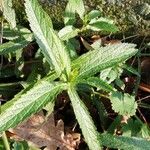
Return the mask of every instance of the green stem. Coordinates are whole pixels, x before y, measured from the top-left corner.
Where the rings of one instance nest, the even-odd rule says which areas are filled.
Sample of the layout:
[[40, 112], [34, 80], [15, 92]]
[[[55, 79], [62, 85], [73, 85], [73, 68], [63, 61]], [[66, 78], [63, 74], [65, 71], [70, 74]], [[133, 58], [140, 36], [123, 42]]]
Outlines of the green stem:
[[2, 135], [2, 139], [6, 150], [11, 150], [10, 147], [8, 140], [8, 139], [5, 132], [3, 132]]

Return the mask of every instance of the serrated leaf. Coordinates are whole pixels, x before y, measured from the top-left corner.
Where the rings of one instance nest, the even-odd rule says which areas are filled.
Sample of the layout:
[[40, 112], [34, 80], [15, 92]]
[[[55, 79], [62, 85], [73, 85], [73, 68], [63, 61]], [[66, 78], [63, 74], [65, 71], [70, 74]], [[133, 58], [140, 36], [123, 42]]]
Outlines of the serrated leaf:
[[88, 145], [90, 150], [100, 150], [101, 148], [101, 142], [102, 141], [98, 140], [98, 131], [97, 133], [96, 128], [93, 121], [92, 120], [91, 116], [90, 116], [88, 111], [86, 107], [82, 101], [80, 99], [76, 91], [73, 87], [70, 87], [68, 91], [69, 96], [72, 103], [72, 104], [74, 111], [75, 115], [77, 119], [81, 129], [86, 142], [87, 142]]
[[137, 53], [137, 49], [135, 49], [135, 45], [133, 44], [122, 43], [118, 43], [118, 44], [109, 45], [105, 47], [102, 47], [97, 50], [94, 50], [89, 52], [85, 54], [84, 54], [75, 60], [74, 60], [72, 64], [72, 68], [75, 68], [79, 70], [79, 74], [78, 76], [79, 78], [83, 77], [84, 78], [88, 76], [88, 77], [95, 74], [100, 71], [113, 66], [117, 65], [117, 64], [126, 60], [132, 56]]
[[[25, 86], [25, 89], [24, 89], [17, 94], [16, 94], [14, 98], [1, 106], [1, 113], [13, 105], [15, 101], [17, 101], [21, 96], [22, 95], [26, 93], [27, 93], [27, 90], [28, 92], [31, 88], [32, 90], [32, 88], [35, 84], [33, 81], [33, 83], [29, 84], [31, 85]], [[41, 80], [44, 80], [50, 82], [51, 82], [57, 78], [58, 78], [57, 74], [54, 72], [53, 72], [47, 76]], [[24, 82], [20, 82], [20, 83], [24, 88], [24, 84], [26, 84]]]
[[25, 93], [21, 95], [17, 98], [17, 100], [15, 99], [14, 103], [10, 103], [13, 104], [10, 106], [0, 114], [0, 132], [7, 130], [7, 129], [15, 127], [18, 124], [34, 113], [37, 112], [47, 104], [51, 102], [53, 106], [54, 101], [54, 97], [63, 90], [66, 89], [66, 84], [59, 82], [49, 82], [45, 80], [41, 80], [43, 81], [40, 81], [31, 89]]
[[10, 41], [0, 45], [0, 55], [2, 55], [17, 51], [18, 50], [22, 49], [30, 43], [33, 39], [33, 35], [31, 34], [27, 34], [29, 35], [24, 36], [25, 38], [22, 37], [12, 41]]
[[9, 23], [12, 27], [12, 28], [16, 27], [16, 18], [14, 9], [12, 7], [12, 0], [2, 0], [2, 10], [4, 17]]
[[65, 12], [64, 19], [64, 23], [67, 25], [73, 25], [73, 24], [75, 21], [75, 12], [76, 14], [76, 11], [82, 20], [85, 12], [84, 4], [82, 0], [69, 0], [66, 7]]
[[102, 144], [107, 147], [116, 149], [129, 150], [149, 150], [150, 146], [150, 141], [146, 139], [142, 138], [132, 137], [119, 136], [115, 136], [110, 134], [105, 133], [100, 135], [100, 140], [102, 140]]
[[70, 26], [66, 26], [60, 30], [58, 34], [60, 38], [60, 39], [66, 41], [64, 40], [68, 40], [78, 35], [78, 33], [79, 29], [74, 28], [73, 26], [69, 25]]
[[126, 116], [131, 116], [135, 115], [137, 107], [137, 104], [135, 100], [135, 97], [130, 95], [126, 93], [124, 95], [120, 92], [113, 92], [110, 97], [110, 102], [111, 100], [113, 110], [121, 115]]
[[114, 90], [114, 88], [106, 82], [97, 77], [89, 77], [91, 78], [81, 80], [80, 83], [85, 83], [98, 88], [100, 89], [104, 89], [102, 90], [109, 92], [113, 92]]
[[50, 17], [46, 14], [37, 1], [38, 0], [25, 0], [25, 5], [26, 11], [31, 28], [34, 33], [36, 39], [45, 56], [46, 57], [48, 62], [54, 66], [55, 70], [59, 75], [63, 72], [66, 72], [68, 75], [70, 71], [70, 60], [65, 46], [59, 38], [52, 28], [52, 23]]

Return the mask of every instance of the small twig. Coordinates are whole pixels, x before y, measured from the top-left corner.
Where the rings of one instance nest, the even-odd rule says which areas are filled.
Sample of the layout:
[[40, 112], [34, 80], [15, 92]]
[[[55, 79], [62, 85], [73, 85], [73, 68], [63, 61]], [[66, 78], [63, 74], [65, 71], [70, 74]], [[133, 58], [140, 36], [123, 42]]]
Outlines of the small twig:
[[144, 116], [141, 112], [140, 109], [137, 109], [143, 120], [147, 125], [147, 122]]
[[73, 128], [72, 129], [73, 133], [78, 123], [76, 122]]
[[148, 98], [150, 98], [150, 95], [147, 96], [136, 101], [139, 102], [140, 102]]
[[124, 41], [131, 38], [138, 37], [139, 35], [138, 33], [137, 35], [133, 35], [128, 37], [123, 38], [121, 41]]

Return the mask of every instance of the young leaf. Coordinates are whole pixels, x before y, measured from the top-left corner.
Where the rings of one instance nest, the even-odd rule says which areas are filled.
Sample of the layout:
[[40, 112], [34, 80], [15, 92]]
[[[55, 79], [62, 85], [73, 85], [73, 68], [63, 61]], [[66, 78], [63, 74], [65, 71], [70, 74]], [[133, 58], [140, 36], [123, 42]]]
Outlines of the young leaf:
[[127, 116], [131, 116], [135, 115], [137, 107], [137, 103], [135, 102], [135, 98], [132, 96], [126, 93], [123, 95], [122, 93], [118, 92], [113, 92], [110, 97], [110, 100], [112, 104], [112, 107], [114, 111], [119, 113], [121, 115]]
[[16, 18], [14, 9], [12, 7], [12, 0], [2, 0], [1, 4], [2, 2], [2, 11], [5, 19], [8, 21], [12, 28], [15, 28], [16, 26]]
[[59, 31], [58, 36], [59, 34], [60, 39], [66, 41], [64, 40], [69, 40], [69, 39], [74, 37], [78, 35], [78, 33], [79, 29], [74, 28], [73, 26], [69, 25], [70, 26], [65, 26], [64, 28]]
[[75, 115], [77, 119], [81, 129], [86, 142], [87, 142], [88, 145], [90, 150], [100, 150], [101, 148], [101, 143], [99, 139], [98, 141], [98, 132], [97, 132], [91, 117], [89, 114], [89, 113], [85, 105], [84, 104], [80, 99], [76, 91], [73, 87], [70, 87], [68, 91], [69, 96], [72, 103], [72, 104], [74, 111]]
[[50, 17], [46, 14], [37, 1], [38, 0], [25, 0], [25, 5], [26, 11], [30, 24], [31, 28], [34, 33], [37, 42], [42, 50], [44, 54], [48, 60], [47, 61], [54, 66], [55, 70], [59, 75], [63, 72], [66, 72], [68, 75], [70, 71], [70, 61], [66, 48], [54, 31], [52, 28], [52, 23]]
[[22, 49], [30, 43], [33, 39], [33, 35], [31, 34], [26, 35], [26, 38], [24, 38], [22, 37], [12, 41], [7, 42], [1, 45], [0, 46], [0, 55], [2, 55], [17, 51], [18, 50]]
[[75, 13], [77, 12], [82, 20], [85, 12], [84, 4], [82, 0], [69, 0], [69, 1], [66, 7], [64, 18], [64, 23], [67, 25], [73, 25], [73, 24], [75, 21]]
[[0, 116], [0, 132], [4, 131], [10, 128], [14, 127], [21, 122], [34, 113], [37, 112], [47, 104], [51, 102], [53, 106], [54, 101], [54, 97], [63, 90], [66, 89], [66, 84], [58, 82], [49, 82], [45, 80], [41, 80], [43, 81], [40, 81], [31, 89], [25, 93], [17, 97], [13, 103], [9, 103], [13, 105], [8, 105], [8, 108], [1, 113]]
[[105, 91], [109, 92], [113, 92], [114, 91], [113, 87], [106, 82], [97, 77], [89, 77], [91, 78], [81, 80], [80, 83], [85, 83], [90, 85], [104, 90]]
[[82, 77], [84, 78], [90, 75], [93, 75], [100, 71], [118, 64], [119, 63], [124, 61], [132, 56], [137, 53], [137, 49], [135, 49], [135, 45], [133, 44], [121, 43], [117, 43], [119, 44], [107, 45], [109, 46], [99, 48], [99, 50], [94, 50], [85, 54], [84, 54], [75, 60], [74, 60], [72, 64], [72, 68], [75, 68], [79, 70], [79, 74], [78, 76], [79, 78]]
[[102, 13], [98, 10], [93, 10], [91, 11], [86, 15], [88, 20], [90, 21], [91, 20], [100, 16], [101, 14]]
[[149, 150], [150, 146], [150, 141], [143, 138], [130, 137], [120, 136], [116, 136], [109, 134], [106, 133], [102, 134], [98, 137], [100, 137], [100, 140], [102, 140], [102, 144], [107, 147], [116, 149], [131, 150]]
[[118, 29], [113, 23], [113, 21], [102, 17], [98, 19], [95, 19], [97, 18], [92, 19], [88, 25], [87, 24], [87, 29], [90, 29], [94, 31], [101, 31], [102, 30], [103, 31], [114, 32], [118, 31]]

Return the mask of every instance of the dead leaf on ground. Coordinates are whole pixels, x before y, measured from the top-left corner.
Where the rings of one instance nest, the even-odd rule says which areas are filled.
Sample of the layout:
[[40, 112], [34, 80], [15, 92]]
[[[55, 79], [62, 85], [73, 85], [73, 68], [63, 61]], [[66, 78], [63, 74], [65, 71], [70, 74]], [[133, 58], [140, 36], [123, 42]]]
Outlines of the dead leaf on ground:
[[64, 134], [64, 124], [62, 120], [60, 120], [58, 121], [56, 127], [55, 125], [54, 116], [52, 113], [45, 121], [45, 117], [43, 113], [44, 112], [41, 112], [36, 114], [31, 117], [26, 121], [22, 123], [18, 126], [16, 128], [9, 130], [15, 135], [10, 138], [12, 138], [16, 140], [20, 140], [23, 139], [34, 145], [39, 148], [42, 147], [47, 147], [43, 150], [55, 150], [59, 147], [60, 150], [75, 150], [75, 148], [77, 148], [80, 142], [80, 134], [76, 133], [72, 134]]

